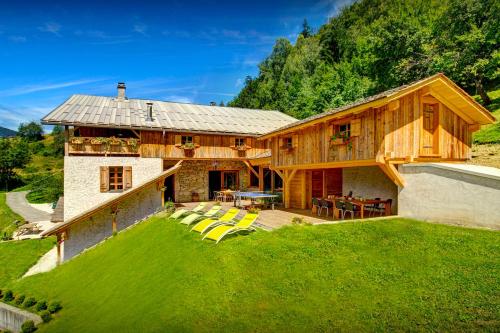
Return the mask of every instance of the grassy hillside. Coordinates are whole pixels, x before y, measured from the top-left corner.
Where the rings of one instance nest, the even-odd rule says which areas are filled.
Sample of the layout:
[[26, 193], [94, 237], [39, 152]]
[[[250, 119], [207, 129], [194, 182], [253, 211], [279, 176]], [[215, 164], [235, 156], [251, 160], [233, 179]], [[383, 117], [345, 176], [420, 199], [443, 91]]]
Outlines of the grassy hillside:
[[325, 331], [342, 329], [346, 331], [406, 331], [413, 327], [425, 331], [442, 331], [499, 330], [500, 324], [498, 316], [500, 285], [500, 234], [496, 232], [452, 227], [399, 219], [334, 225], [286, 227], [272, 232], [258, 231], [250, 235], [231, 238], [219, 244], [200, 240], [200, 235], [188, 232], [184, 226], [154, 216], [148, 221], [120, 234], [49, 273], [31, 277], [10, 284], [16, 291], [42, 298], [60, 300], [64, 307], [59, 317], [41, 328], [40, 332], [103, 332], [138, 331], [142, 332], [177, 331]]
[[492, 100], [492, 104], [489, 105], [488, 108], [492, 113], [496, 117], [497, 121], [495, 124], [487, 125], [483, 126], [482, 129], [474, 133], [473, 140], [474, 144], [492, 144], [496, 143], [500, 144], [500, 89], [489, 92], [488, 94]]
[[15, 213], [7, 206], [6, 201], [6, 196], [5, 192], [0, 192], [0, 237], [2, 237], [5, 233], [10, 236], [15, 229], [13, 222], [16, 220], [20, 221], [24, 221], [21, 216], [20, 216]]

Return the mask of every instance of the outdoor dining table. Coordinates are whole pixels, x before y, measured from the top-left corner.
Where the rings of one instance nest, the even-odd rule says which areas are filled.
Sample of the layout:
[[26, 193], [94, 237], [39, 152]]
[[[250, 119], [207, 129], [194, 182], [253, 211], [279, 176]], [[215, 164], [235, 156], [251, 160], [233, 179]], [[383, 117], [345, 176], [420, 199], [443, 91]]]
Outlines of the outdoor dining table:
[[265, 199], [267, 198], [271, 200], [271, 206], [273, 211], [274, 209], [274, 199], [278, 198], [279, 196], [274, 194], [270, 194], [258, 192], [236, 192], [234, 196], [234, 206], [241, 206], [241, 200], [245, 198], [251, 200], [251, 206], [255, 206], [257, 199]]
[[384, 204], [385, 212], [385, 216], [389, 216], [391, 213], [391, 205], [390, 201], [386, 200], [374, 199], [363, 199], [363, 200], [352, 198], [342, 198], [337, 199], [326, 199], [326, 201], [332, 202], [334, 206], [335, 204], [334, 200], [337, 200], [348, 201], [352, 203], [360, 208], [360, 218], [364, 218], [364, 215], [365, 207], [369, 205], [380, 204]]

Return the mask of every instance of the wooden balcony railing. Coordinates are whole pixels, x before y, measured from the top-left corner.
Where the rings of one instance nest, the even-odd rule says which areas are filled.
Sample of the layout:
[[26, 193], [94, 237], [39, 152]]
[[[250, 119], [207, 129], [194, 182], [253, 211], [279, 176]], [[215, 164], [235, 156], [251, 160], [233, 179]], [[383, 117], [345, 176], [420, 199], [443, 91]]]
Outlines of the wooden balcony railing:
[[69, 139], [68, 152], [71, 155], [140, 155], [140, 140], [133, 138], [117, 138], [113, 137], [109, 138], [93, 137], [73, 137]]

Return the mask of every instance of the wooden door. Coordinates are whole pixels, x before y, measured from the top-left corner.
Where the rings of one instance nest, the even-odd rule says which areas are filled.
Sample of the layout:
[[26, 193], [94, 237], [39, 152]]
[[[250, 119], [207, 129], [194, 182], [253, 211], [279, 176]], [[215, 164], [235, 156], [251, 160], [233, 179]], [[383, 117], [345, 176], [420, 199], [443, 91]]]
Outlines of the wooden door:
[[436, 156], [439, 152], [439, 136], [438, 138], [439, 113], [438, 104], [424, 104], [423, 110], [422, 131], [422, 135], [420, 143], [420, 155], [425, 156]]
[[323, 196], [323, 170], [313, 170], [311, 174], [311, 178], [312, 178], [311, 182], [312, 186], [312, 197], [315, 198], [322, 198]]

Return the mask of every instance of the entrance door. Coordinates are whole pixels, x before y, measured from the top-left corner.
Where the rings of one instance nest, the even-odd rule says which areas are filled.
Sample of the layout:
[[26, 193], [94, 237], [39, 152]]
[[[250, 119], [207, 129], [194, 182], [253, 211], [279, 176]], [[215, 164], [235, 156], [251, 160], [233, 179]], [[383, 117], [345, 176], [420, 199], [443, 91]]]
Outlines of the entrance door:
[[164, 198], [165, 202], [170, 201], [174, 202], [175, 200], [175, 175], [170, 175], [172, 176], [167, 177], [164, 182], [165, 189]]
[[223, 189], [226, 190], [226, 189], [237, 190], [239, 181], [238, 176], [238, 172], [236, 171], [223, 171], [222, 174], [222, 179]]
[[222, 189], [221, 182], [221, 171], [209, 171], [209, 195], [210, 199], [215, 200], [214, 193], [215, 191], [219, 191]]
[[420, 155], [425, 156], [431, 156], [439, 154], [439, 134], [438, 130], [439, 120], [439, 113], [438, 104], [424, 104], [422, 130], [422, 137], [420, 151]]

